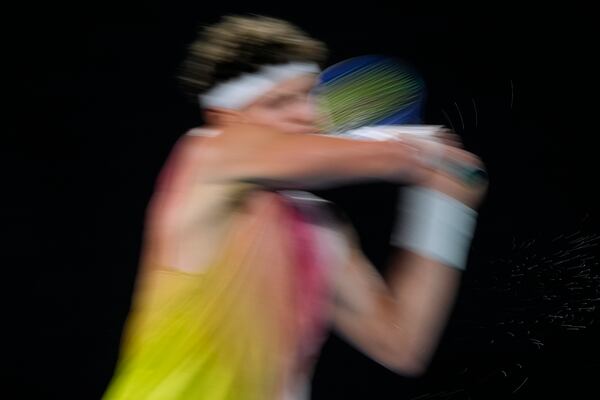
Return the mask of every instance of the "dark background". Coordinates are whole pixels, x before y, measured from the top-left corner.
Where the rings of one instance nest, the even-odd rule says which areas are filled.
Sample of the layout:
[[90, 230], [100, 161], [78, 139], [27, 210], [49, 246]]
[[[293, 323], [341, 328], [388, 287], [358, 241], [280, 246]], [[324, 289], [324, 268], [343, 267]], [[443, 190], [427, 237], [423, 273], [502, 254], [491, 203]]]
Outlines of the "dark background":
[[[251, 12], [289, 19], [331, 46], [331, 63], [356, 55], [379, 53], [398, 56], [418, 67], [427, 82], [429, 94], [425, 122], [451, 125], [462, 137], [467, 148], [484, 158], [492, 184], [484, 205], [459, 300], [430, 371], [421, 379], [405, 379], [385, 370], [333, 336], [326, 345], [317, 368], [313, 390], [315, 398], [471, 399], [596, 398], [600, 392], [595, 380], [600, 372], [600, 303], [598, 164], [596, 150], [597, 30], [592, 12], [563, 10], [528, 16], [513, 10], [505, 15], [443, 15], [407, 14], [402, 6], [315, 7], [305, 4], [239, 8], [175, 1], [142, 3], [138, 7], [69, 7], [27, 5], [5, 16], [9, 26], [3, 58], [8, 69], [6, 91], [4, 165], [2, 221], [8, 237], [5, 254], [6, 340], [4, 344], [4, 376], [16, 393], [6, 398], [98, 399], [107, 384], [116, 361], [120, 331], [128, 310], [140, 245], [144, 211], [155, 178], [174, 141], [189, 128], [201, 123], [199, 112], [177, 90], [174, 74], [199, 24], [213, 23], [221, 14]], [[394, 194], [390, 186], [376, 184], [323, 192], [348, 212], [358, 228], [366, 253], [384, 271]]]

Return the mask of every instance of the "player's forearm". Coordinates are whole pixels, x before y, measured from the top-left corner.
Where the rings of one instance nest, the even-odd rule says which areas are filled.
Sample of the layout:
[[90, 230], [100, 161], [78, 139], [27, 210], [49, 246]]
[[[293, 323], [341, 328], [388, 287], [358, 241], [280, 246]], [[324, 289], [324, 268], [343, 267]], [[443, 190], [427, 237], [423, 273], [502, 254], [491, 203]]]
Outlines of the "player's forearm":
[[392, 263], [387, 280], [393, 300], [389, 317], [393, 328], [389, 331], [392, 337], [387, 340], [397, 344], [397, 350], [400, 359], [408, 359], [413, 373], [418, 374], [423, 372], [429, 363], [445, 327], [454, 304], [455, 298], [460, 284], [461, 272], [440, 262], [413, 252], [398, 249], [392, 259]]
[[484, 191], [482, 187], [477, 188], [466, 185], [459, 181], [439, 175], [428, 182], [429, 187], [411, 187], [403, 190], [398, 213], [399, 217], [392, 235], [392, 244], [397, 247], [388, 281], [394, 302], [391, 319], [404, 329], [401, 337], [404, 341], [402, 346], [409, 352], [414, 363], [423, 367], [428, 363], [447, 322], [459, 285], [461, 272], [465, 269], [472, 238], [476, 224], [477, 212], [471, 207], [475, 207]]
[[244, 155], [234, 158], [230, 156], [229, 162], [221, 162], [222, 168], [219, 173], [222, 179], [261, 182], [268, 185], [283, 186], [291, 186], [300, 188], [333, 186], [345, 183], [378, 179], [398, 181], [415, 179], [419, 170], [418, 160], [413, 148], [405, 144], [397, 142], [382, 142], [378, 141], [362, 142], [319, 135], [276, 135], [271, 141], [249, 149]]

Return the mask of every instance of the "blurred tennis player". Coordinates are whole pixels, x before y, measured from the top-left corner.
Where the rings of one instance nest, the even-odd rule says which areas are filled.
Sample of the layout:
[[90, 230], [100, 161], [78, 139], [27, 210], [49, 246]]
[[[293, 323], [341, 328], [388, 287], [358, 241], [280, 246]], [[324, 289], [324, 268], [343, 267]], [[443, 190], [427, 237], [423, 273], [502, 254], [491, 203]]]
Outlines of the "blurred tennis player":
[[[310, 96], [325, 56], [325, 47], [286, 21], [257, 16], [230, 16], [204, 30], [192, 45], [180, 78], [200, 101], [207, 125], [188, 132], [177, 142], [161, 174], [147, 212], [144, 249], [131, 311], [125, 327], [119, 363], [104, 399], [307, 399], [313, 365], [328, 328], [333, 327], [370, 357], [399, 374], [418, 375], [425, 370], [448, 317], [466, 259], [476, 218], [475, 210], [483, 196], [485, 185], [469, 185], [443, 168], [434, 167], [441, 161], [480, 168], [480, 160], [459, 148], [419, 139], [385, 140], [359, 140], [316, 133], [315, 112]], [[334, 213], [331, 204], [302, 190], [368, 181], [373, 178], [409, 184], [401, 223], [397, 225], [391, 242], [398, 250], [387, 283], [361, 253], [353, 228]]]

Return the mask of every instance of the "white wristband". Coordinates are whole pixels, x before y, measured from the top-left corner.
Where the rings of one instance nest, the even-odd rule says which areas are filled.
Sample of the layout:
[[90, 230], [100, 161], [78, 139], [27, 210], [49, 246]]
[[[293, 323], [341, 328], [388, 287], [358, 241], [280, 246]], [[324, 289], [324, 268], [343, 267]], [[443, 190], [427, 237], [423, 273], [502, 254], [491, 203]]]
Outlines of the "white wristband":
[[409, 187], [402, 190], [398, 215], [390, 243], [395, 246], [405, 248], [454, 268], [465, 270], [471, 242], [475, 228], [477, 216], [477, 212], [452, 197], [432, 189], [421, 187]]

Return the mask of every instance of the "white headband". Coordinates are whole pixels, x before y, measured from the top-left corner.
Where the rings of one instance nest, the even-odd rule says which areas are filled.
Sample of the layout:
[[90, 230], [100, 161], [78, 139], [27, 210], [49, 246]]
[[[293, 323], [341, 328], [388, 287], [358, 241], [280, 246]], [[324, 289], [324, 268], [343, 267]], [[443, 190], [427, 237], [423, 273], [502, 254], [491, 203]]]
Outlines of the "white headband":
[[287, 64], [271, 65], [261, 67], [257, 72], [251, 73], [246, 73], [238, 77], [217, 85], [207, 92], [199, 96], [199, 100], [202, 107], [207, 108], [214, 108], [241, 109], [282, 82], [305, 74], [317, 74], [321, 71], [316, 63], [308, 63], [292, 62]]

